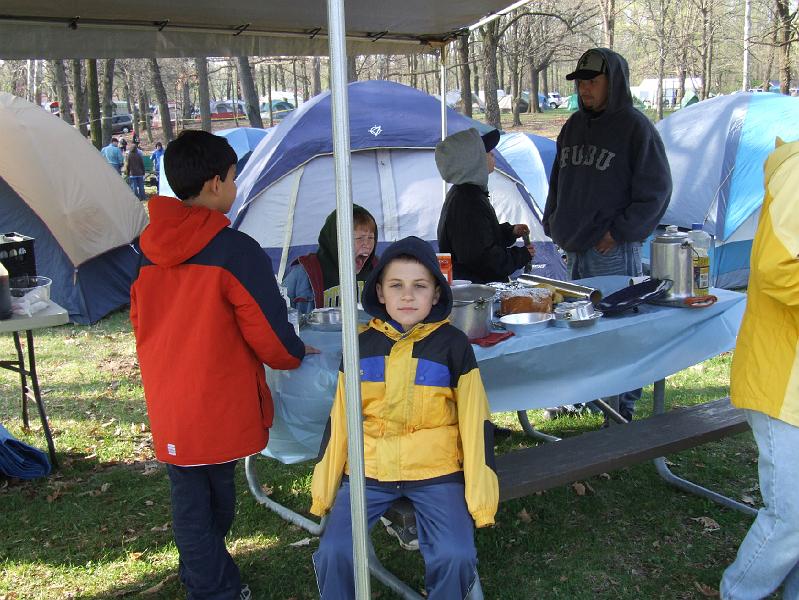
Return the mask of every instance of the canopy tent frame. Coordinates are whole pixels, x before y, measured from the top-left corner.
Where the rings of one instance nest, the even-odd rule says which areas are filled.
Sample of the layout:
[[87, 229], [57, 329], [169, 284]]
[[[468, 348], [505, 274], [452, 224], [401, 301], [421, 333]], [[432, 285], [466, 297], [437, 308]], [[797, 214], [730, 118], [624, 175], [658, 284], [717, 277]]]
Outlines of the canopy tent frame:
[[[529, 2], [522, 0], [507, 6], [504, 0], [454, 0], [444, 3], [430, 3], [426, 0], [412, 1], [415, 10], [400, 6], [401, 11], [430, 20], [463, 17], [477, 6], [495, 6], [496, 10], [471, 25], [460, 24], [442, 33], [425, 32], [415, 36], [385, 31], [380, 26], [347, 35], [344, 0], [327, 0], [328, 52], [330, 60], [334, 153], [337, 193], [337, 216], [338, 252], [342, 299], [342, 328], [353, 532], [353, 550], [356, 599], [370, 599], [369, 572], [370, 558], [364, 492], [363, 438], [357, 333], [350, 151], [346, 68], [347, 40], [352, 40], [352, 53], [408, 52], [416, 43], [421, 53], [435, 46], [443, 47], [464, 31], [471, 31]], [[324, 33], [321, 28], [302, 23], [294, 30], [261, 30], [249, 22], [226, 28], [220, 25], [218, 34], [197, 26], [180, 28], [170, 19], [154, 19], [142, 22], [115, 14], [132, 8], [126, 3], [103, 0], [84, 0], [78, 4], [91, 6], [92, 20], [63, 13], [63, 4], [56, 0], [6, 0], [0, 16], [0, 33], [5, 38], [0, 58], [137, 57], [195, 56], [203, 54], [197, 50], [215, 43], [213, 55], [220, 55], [220, 48], [232, 55], [245, 54], [257, 55], [322, 54]], [[446, 95], [443, 88], [446, 76], [446, 50], [441, 51], [443, 136], [446, 131]], [[302, 13], [318, 20], [319, 13], [304, 2], [293, 0], [282, 5], [291, 4]], [[358, 17], [364, 22], [396, 15], [373, 8]], [[399, 580], [400, 588], [383, 581], [407, 598], [420, 598]], [[136, 7], [137, 14], [147, 14], [153, 4], [161, 6], [162, 2], [143, 2]], [[277, 39], [302, 43], [267, 44]], [[180, 10], [185, 3], [175, 1], [169, 7]], [[133, 38], [146, 30], [150, 32], [147, 38]], [[350, 4], [363, 6], [364, 0], [350, 0]], [[109, 29], [116, 32], [118, 36], [108, 36]], [[387, 1], [383, 6], [398, 5]], [[244, 7], [254, 11], [254, 4]]]

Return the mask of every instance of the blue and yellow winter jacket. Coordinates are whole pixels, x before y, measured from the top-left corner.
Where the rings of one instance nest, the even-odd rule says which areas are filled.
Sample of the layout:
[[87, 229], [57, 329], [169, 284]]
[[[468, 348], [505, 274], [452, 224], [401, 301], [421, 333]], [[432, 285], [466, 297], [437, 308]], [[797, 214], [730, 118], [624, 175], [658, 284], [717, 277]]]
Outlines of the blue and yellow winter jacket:
[[[359, 338], [364, 437], [365, 476], [374, 483], [430, 483], [463, 479], [468, 509], [478, 527], [493, 525], [498, 503], [498, 482], [494, 468], [493, 428], [489, 420], [488, 402], [472, 348], [463, 332], [451, 325], [446, 318], [451, 310], [452, 298], [450, 289], [440, 272], [432, 247], [417, 238], [408, 238], [389, 247], [367, 282], [363, 294], [363, 306], [375, 317]], [[407, 331], [391, 320], [376, 297], [375, 287], [381, 270], [398, 254], [409, 254], [418, 258], [438, 278], [442, 293], [439, 301], [425, 320]], [[321, 516], [330, 511], [343, 475], [348, 472], [344, 380], [341, 372], [331, 413], [329, 438], [323, 444], [323, 456], [313, 471], [311, 513]]]

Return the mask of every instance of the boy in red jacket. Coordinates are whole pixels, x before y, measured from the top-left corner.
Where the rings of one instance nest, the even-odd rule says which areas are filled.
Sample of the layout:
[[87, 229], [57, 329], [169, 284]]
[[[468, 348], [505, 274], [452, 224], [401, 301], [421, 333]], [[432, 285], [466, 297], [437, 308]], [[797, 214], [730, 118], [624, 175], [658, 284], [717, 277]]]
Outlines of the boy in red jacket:
[[231, 228], [225, 215], [235, 199], [236, 154], [225, 139], [206, 132], [187, 130], [168, 146], [164, 155], [166, 177], [179, 199], [155, 196], [149, 201], [150, 223], [141, 236], [141, 267], [131, 289], [131, 314], [156, 457], [166, 463], [170, 480], [174, 537], [180, 554], [179, 574], [190, 599], [248, 599], [250, 590], [241, 584], [239, 572], [224, 543], [235, 513], [234, 469], [238, 459], [261, 451], [266, 446], [273, 415], [272, 397], [266, 384], [263, 363], [275, 369], [296, 369], [307, 352], [316, 353], [295, 335], [268, 260], [256, 240]]

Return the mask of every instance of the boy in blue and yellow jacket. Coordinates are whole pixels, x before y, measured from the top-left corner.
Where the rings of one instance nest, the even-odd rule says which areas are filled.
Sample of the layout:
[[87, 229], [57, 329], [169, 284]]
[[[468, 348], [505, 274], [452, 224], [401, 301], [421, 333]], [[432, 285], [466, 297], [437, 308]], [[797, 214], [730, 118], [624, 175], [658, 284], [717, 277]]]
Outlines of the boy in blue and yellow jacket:
[[[488, 403], [473, 351], [464, 333], [447, 321], [452, 305], [452, 294], [431, 246], [419, 238], [409, 237], [390, 245], [367, 281], [361, 298], [365, 310], [374, 317], [367, 330], [359, 335], [366, 486], [367, 518], [370, 528], [394, 501], [404, 496], [414, 504], [421, 552], [426, 563], [426, 589], [430, 600], [465, 598], [477, 580], [474, 527], [493, 525], [498, 502], [498, 485], [493, 458], [493, 427], [489, 420]], [[314, 563], [322, 600], [354, 598], [344, 385], [342, 373], [331, 413], [330, 437], [323, 445], [323, 456], [313, 472], [311, 512], [319, 516], [331, 512]]]

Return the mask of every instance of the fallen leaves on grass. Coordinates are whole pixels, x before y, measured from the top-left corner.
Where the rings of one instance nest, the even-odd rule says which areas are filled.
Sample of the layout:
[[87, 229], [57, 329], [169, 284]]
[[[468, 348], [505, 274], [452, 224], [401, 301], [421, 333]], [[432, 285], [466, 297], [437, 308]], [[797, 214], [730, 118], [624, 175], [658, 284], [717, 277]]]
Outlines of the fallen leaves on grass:
[[155, 532], [162, 532], [167, 531], [170, 527], [170, 523], [168, 522], [161, 526], [155, 526], [150, 529], [150, 531]]
[[705, 584], [695, 581], [694, 585], [701, 594], [706, 597], [720, 597], [719, 591]]
[[292, 543], [289, 543], [289, 546], [295, 547], [299, 547], [306, 546], [310, 545], [311, 541], [318, 538], [315, 538], [307, 537]]
[[589, 494], [594, 494], [595, 492], [594, 488], [587, 482], [574, 482], [571, 486], [575, 493], [579, 496], [584, 496], [588, 493]]
[[741, 501], [746, 504], [753, 506], [755, 505], [755, 501], [754, 498], [748, 495], [745, 494], [741, 496]]
[[261, 491], [267, 496], [271, 496], [273, 493], [273, 488], [266, 484], [262, 484], [264, 485], [261, 485]]
[[710, 517], [706, 516], [701, 516], [699, 517], [691, 518], [691, 520], [697, 522], [703, 526], [705, 532], [709, 532], [716, 531], [720, 529], [720, 525], [716, 521]]
[[526, 508], [522, 508], [522, 510], [517, 513], [518, 518], [524, 523], [529, 523], [533, 520], [529, 513], [527, 512]]

